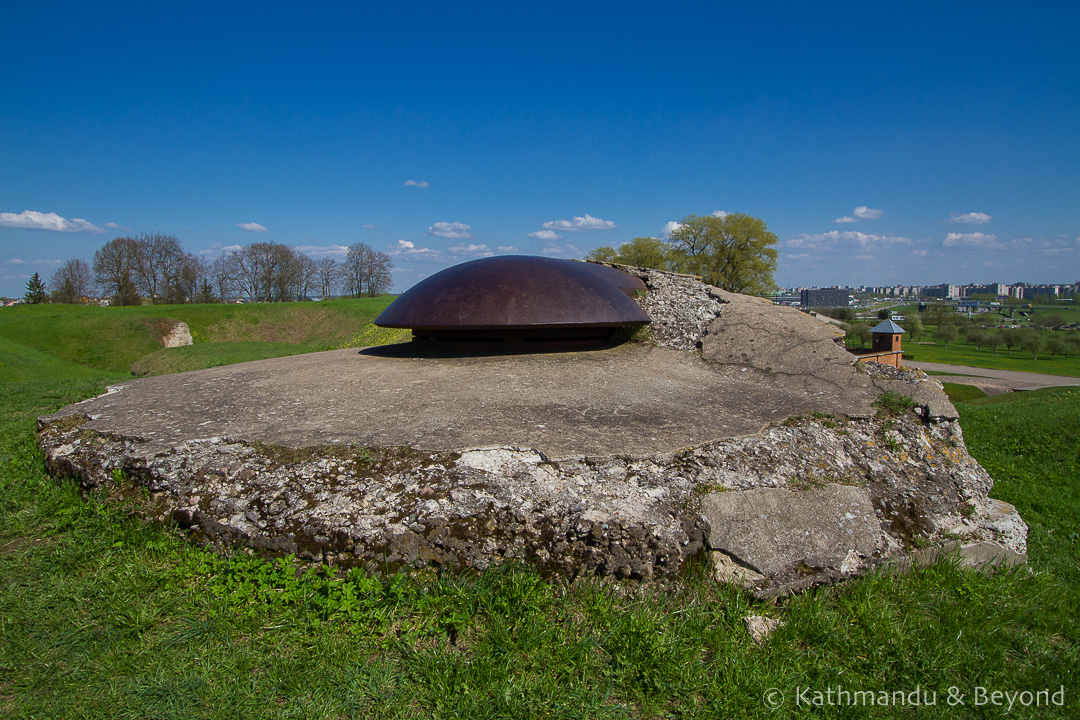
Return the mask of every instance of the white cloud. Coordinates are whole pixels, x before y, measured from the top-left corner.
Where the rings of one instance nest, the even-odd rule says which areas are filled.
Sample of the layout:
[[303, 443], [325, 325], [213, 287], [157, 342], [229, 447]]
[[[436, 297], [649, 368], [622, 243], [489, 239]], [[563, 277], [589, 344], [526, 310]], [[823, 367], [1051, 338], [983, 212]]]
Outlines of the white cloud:
[[518, 248], [513, 246], [499, 246], [495, 249], [499, 252], [506, 253], [514, 253], [518, 252]]
[[879, 209], [873, 209], [866, 206], [857, 206], [853, 211], [851, 216], [845, 216], [834, 220], [833, 223], [852, 223], [863, 220], [880, 219], [885, 213]]
[[17, 258], [13, 258], [6, 261], [5, 264], [12, 265], [34, 265], [39, 266], [59, 265], [63, 262], [59, 259], [49, 260], [35, 260], [27, 261]]
[[0, 213], [0, 226], [25, 229], [43, 230], [57, 232], [79, 232], [102, 233], [106, 230], [80, 218], [66, 219], [53, 212], [45, 213], [35, 211], [25, 210], [20, 213]]
[[810, 234], [803, 233], [786, 240], [783, 244], [788, 247], [824, 250], [832, 249], [843, 242], [855, 243], [864, 248], [873, 245], [883, 245], [912, 244], [912, 239], [902, 236], [888, 234], [884, 235], [854, 231], [834, 231], [824, 233]]
[[246, 231], [251, 232], [267, 232], [267, 228], [262, 225], [258, 223], [252, 222], [245, 223], [236, 223], [237, 226]]
[[545, 229], [568, 232], [578, 232], [590, 230], [607, 229], [611, 229], [617, 227], [614, 222], [596, 218], [586, 213], [584, 216], [576, 216], [571, 220], [559, 220], [544, 222], [543, 226]]
[[364, 224], [361, 226], [365, 229], [374, 229], [377, 227], [373, 224]]
[[949, 222], [956, 224], [986, 224], [992, 219], [991, 215], [980, 212], [970, 212], [966, 213], [950, 213]]
[[117, 230], [128, 231], [131, 229], [116, 223], [112, 222], [105, 223], [105, 227], [112, 230]]
[[541, 250], [542, 254], [547, 256], [563, 258], [569, 258], [582, 257], [585, 253], [581, 248], [571, 243], [550, 243]]
[[868, 219], [878, 219], [884, 215], [883, 211], [879, 209], [872, 209], [865, 206], [859, 206], [854, 209], [853, 213], [855, 217], [865, 220]]
[[541, 230], [529, 234], [529, 237], [546, 241], [553, 241], [561, 238], [562, 236], [552, 230]]
[[204, 257], [213, 258], [237, 253], [242, 250], [243, 246], [235, 244], [222, 247], [216, 243], [210, 247], [200, 250], [197, 254]]
[[410, 179], [410, 180], [405, 181], [404, 185], [408, 187], [429, 188], [429, 183], [426, 181], [418, 181]]
[[974, 233], [948, 233], [945, 238], [943, 243], [945, 247], [975, 247], [999, 249], [1004, 248], [1003, 243], [999, 242], [995, 235], [976, 232]]
[[429, 234], [441, 237], [459, 239], [472, 237], [470, 226], [459, 222], [437, 222], [429, 227]]
[[332, 244], [327, 246], [317, 246], [313, 245], [307, 246], [296, 246], [294, 249], [313, 258], [330, 257], [345, 258], [348, 253], [348, 247], [336, 244]]
[[1026, 237], [1011, 240], [1010, 245], [1021, 252], [1034, 252], [1042, 255], [1053, 256], [1076, 251], [1076, 246], [1072, 244], [1065, 238], [1058, 237], [1051, 239]]
[[717, 217], [722, 219], [726, 217], [730, 214], [726, 211], [720, 210], [716, 210], [711, 213], [712, 216]]
[[918, 250], [913, 250], [911, 254], [916, 257], [925, 257], [928, 255], [928, 251], [925, 249], [916, 249]]
[[671, 234], [677, 230], [682, 225], [675, 221], [670, 221], [664, 225], [661, 231], [662, 236], [666, 238], [670, 238]]
[[400, 257], [406, 260], [413, 260], [433, 262], [446, 262], [451, 259], [445, 253], [435, 248], [418, 247], [414, 242], [403, 239], [399, 239], [396, 246], [387, 252], [394, 257]]
[[469, 244], [467, 245], [458, 245], [452, 246], [447, 250], [451, 253], [458, 254], [474, 255], [480, 257], [487, 257], [495, 255], [486, 244]]

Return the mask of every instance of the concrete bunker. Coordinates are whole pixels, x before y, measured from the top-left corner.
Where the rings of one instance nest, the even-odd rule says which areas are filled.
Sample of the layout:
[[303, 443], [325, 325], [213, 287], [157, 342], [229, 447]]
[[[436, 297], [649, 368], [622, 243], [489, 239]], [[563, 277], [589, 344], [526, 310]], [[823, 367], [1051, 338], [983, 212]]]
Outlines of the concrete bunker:
[[499, 256], [462, 263], [432, 275], [403, 294], [381, 313], [374, 323], [381, 327], [412, 330], [414, 344], [447, 351], [523, 352], [600, 347], [616, 344], [630, 336], [634, 329], [650, 323], [649, 315], [632, 299], [635, 294], [647, 292], [642, 280], [612, 267], [583, 262], [532, 256]]
[[954, 548], [972, 564], [1023, 560], [1027, 528], [1013, 507], [989, 498], [993, 480], [967, 452], [956, 412], [938, 382], [915, 370], [860, 362], [836, 343], [836, 327], [757, 298], [725, 292], [687, 276], [639, 268], [622, 268], [648, 288], [646, 295], [600, 266], [575, 263], [574, 270], [595, 275], [653, 318], [647, 338], [587, 353], [378, 353], [345, 349], [126, 381], [106, 394], [39, 419], [38, 442], [53, 473], [77, 478], [83, 488], [129, 495], [128, 482], [147, 492], [151, 516], [175, 522], [199, 542], [248, 548], [382, 573], [401, 567], [478, 568], [517, 558], [564, 578], [593, 573], [643, 581], [676, 577], [688, 561], [708, 553], [717, 576], [767, 596], [852, 577], [884, 563], [918, 563], [924, 548]]

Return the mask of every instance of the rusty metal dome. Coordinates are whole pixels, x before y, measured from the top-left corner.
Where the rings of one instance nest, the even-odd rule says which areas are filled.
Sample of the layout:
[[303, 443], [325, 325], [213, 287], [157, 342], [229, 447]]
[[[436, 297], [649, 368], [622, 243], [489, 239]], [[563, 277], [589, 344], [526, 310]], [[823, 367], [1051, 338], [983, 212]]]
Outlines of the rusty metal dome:
[[465, 262], [432, 275], [405, 292], [380, 314], [374, 323], [380, 327], [412, 329], [414, 341], [497, 346], [490, 349], [519, 349], [523, 346], [549, 347], [612, 343], [619, 330], [647, 324], [651, 320], [631, 296], [646, 289], [643, 281], [614, 268], [585, 262], [530, 256], [499, 256]]

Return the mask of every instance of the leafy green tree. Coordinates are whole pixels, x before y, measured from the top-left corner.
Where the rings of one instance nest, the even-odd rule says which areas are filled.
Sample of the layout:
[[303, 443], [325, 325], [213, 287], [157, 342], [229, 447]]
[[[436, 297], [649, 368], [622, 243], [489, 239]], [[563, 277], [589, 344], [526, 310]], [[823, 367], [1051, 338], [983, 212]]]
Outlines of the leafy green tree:
[[599, 262], [616, 263], [618, 254], [614, 247], [608, 246], [601, 246], [592, 250], [586, 255], [585, 259], [589, 261]]
[[777, 236], [768, 230], [766, 223], [761, 219], [740, 213], [733, 213], [722, 217], [690, 215], [682, 219], [678, 228], [671, 233], [672, 263], [677, 271], [701, 276], [705, 282], [733, 292], [759, 294], [775, 288], [773, 276], [777, 261]]
[[1032, 329], [1024, 330], [1020, 339], [1020, 346], [1024, 351], [1032, 353], [1034, 359], [1037, 360], [1039, 352], [1042, 350], [1045, 342], [1042, 334], [1037, 331]]
[[665, 270], [668, 263], [669, 247], [662, 241], [654, 237], [638, 237], [629, 242], [624, 244], [619, 247], [615, 262], [630, 266]]
[[26, 292], [24, 296], [24, 301], [29, 304], [40, 304], [44, 303], [46, 298], [45, 285], [36, 271], [29, 279], [26, 286]]
[[955, 325], [949, 323], [940, 325], [934, 334], [934, 338], [942, 342], [947, 349], [949, 344], [957, 339], [958, 335], [958, 331]]
[[1003, 343], [1007, 348], [1011, 356], [1012, 349], [1020, 345], [1021, 336], [1019, 330], [1008, 328], [1001, 331], [1000, 335]]
[[869, 325], [865, 323], [847, 323], [845, 322], [841, 328], [846, 332], [848, 338], [859, 342], [859, 348], [863, 348], [867, 343], [872, 341], [872, 336]]
[[1065, 354], [1066, 346], [1065, 339], [1056, 333], [1051, 333], [1045, 337], [1045, 350], [1050, 353], [1052, 359], [1055, 354]]
[[988, 346], [993, 350], [995, 357], [997, 357], [998, 348], [1003, 344], [1003, 340], [999, 332], [991, 330], [986, 332], [984, 342]]
[[976, 350], [980, 350], [982, 345], [986, 342], [986, 333], [980, 329], [974, 328], [968, 328], [964, 334], [965, 340], [969, 343], [975, 346]]
[[905, 320], [902, 326], [912, 341], [915, 341], [925, 333], [924, 325], [918, 316], [914, 315]]
[[928, 319], [928, 324], [939, 326], [946, 323], [955, 321], [955, 313], [950, 306], [938, 302], [930, 305], [926, 312]]
[[860, 348], [864, 347], [868, 343], [872, 342], [871, 326], [866, 323], [856, 323], [852, 330], [854, 335], [859, 342]]
[[1034, 323], [1038, 328], [1049, 330], [1059, 327], [1065, 324], [1065, 321], [1062, 315], [1058, 313], [1052, 313], [1045, 315], [1040, 315], [1034, 319]]
[[609, 246], [601, 246], [589, 252], [586, 256], [586, 260], [621, 264], [630, 266], [665, 270], [668, 265], [668, 260], [671, 249], [667, 244], [655, 237], [638, 237], [629, 242], [621, 244], [617, 250]]
[[884, 321], [891, 318], [893, 311], [888, 308], [884, 308], [877, 311], [877, 318]]

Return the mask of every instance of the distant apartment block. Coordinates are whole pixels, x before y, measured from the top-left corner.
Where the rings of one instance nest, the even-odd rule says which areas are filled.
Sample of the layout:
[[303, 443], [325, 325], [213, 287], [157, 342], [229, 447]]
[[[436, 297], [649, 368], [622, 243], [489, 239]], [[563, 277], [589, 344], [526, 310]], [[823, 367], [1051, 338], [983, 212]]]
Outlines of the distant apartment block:
[[1001, 283], [992, 283], [985, 285], [967, 285], [960, 288], [961, 297], [971, 297], [975, 295], [987, 295], [997, 297], [1009, 297], [1009, 286]]
[[845, 288], [802, 289], [800, 295], [800, 303], [803, 308], [820, 307], [824, 308], [839, 307], [849, 307], [851, 303], [852, 288]]
[[934, 286], [926, 286], [922, 288], [922, 296], [926, 298], [947, 299], [955, 299], [960, 297], [958, 286], [949, 284], [943, 284]]

